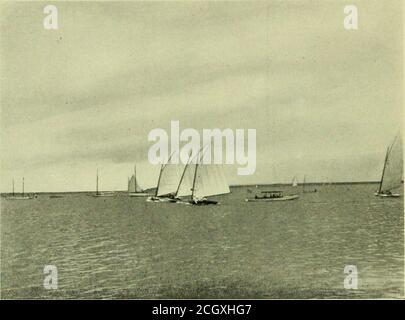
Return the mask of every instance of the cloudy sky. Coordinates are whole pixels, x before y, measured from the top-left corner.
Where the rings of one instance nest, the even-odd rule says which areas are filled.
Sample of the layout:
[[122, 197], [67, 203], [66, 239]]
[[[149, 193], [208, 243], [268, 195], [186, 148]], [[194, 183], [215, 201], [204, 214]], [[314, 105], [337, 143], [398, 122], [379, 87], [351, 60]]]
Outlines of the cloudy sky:
[[297, 174], [300, 180], [305, 173], [311, 181], [354, 181], [379, 179], [385, 150], [401, 126], [402, 114], [402, 46], [401, 1], [350, 1], [357, 5], [359, 13], [359, 30], [350, 32], [343, 27], [345, 1], [195, 2], [70, 2], [55, 2], [59, 16], [59, 30], [44, 30], [43, 23], [45, 3], [1, 3], [1, 30], [0, 54], [1, 72], [1, 191], [10, 191], [13, 176], [18, 182], [25, 175], [27, 191], [93, 190], [95, 186], [95, 172], [99, 168], [102, 189], [124, 189], [133, 164], [137, 163], [139, 179], [146, 188], [156, 185], [158, 168], [148, 163], [147, 152], [152, 143], [146, 137], [153, 128], [169, 129], [171, 120], [179, 120], [181, 128], [257, 129], [257, 170], [253, 176], [237, 176], [236, 165], [225, 168], [228, 180], [231, 184], [286, 182]]

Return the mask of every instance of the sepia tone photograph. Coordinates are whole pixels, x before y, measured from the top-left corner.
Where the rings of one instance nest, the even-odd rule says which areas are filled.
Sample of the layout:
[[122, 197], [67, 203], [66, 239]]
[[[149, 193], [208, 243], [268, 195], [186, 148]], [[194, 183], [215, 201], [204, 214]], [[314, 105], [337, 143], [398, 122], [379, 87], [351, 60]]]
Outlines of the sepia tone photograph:
[[403, 161], [404, 76], [403, 69], [403, 2], [399, 0], [303, 0], [256, 1], [1, 1], [0, 6], [0, 177], [1, 199], [0, 231], [1, 239], [0, 292], [2, 300], [102, 299], [404, 299], [404, 212]]

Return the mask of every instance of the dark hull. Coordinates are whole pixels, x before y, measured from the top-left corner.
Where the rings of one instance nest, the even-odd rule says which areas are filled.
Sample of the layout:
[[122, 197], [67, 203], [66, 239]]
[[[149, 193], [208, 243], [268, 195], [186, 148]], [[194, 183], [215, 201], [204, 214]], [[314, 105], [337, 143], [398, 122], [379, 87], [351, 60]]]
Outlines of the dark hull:
[[193, 205], [201, 206], [206, 205], [215, 205], [219, 203], [216, 201], [204, 199], [205, 200], [192, 200], [189, 202]]
[[264, 197], [252, 198], [248, 198], [244, 200], [247, 202], [261, 202], [278, 201], [285, 201], [297, 199], [300, 197], [297, 195], [288, 195], [286, 196], [285, 196], [277, 198]]
[[175, 202], [177, 201], [172, 201], [176, 199], [168, 197], [163, 197], [149, 196], [146, 201], [149, 202], [156, 202], [154, 203], [163, 202]]

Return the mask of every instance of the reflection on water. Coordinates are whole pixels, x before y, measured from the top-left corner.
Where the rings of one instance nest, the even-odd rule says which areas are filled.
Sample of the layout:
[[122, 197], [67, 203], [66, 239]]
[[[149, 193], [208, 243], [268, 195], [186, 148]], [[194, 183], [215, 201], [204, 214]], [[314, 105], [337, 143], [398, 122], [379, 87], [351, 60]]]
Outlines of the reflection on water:
[[[242, 298], [335, 298], [386, 297], [395, 298], [403, 295], [404, 241], [403, 199], [381, 199], [373, 195], [375, 184], [361, 185], [331, 185], [319, 187], [319, 192], [302, 194], [298, 200], [268, 203], [245, 203], [246, 188], [232, 188], [232, 193], [218, 198], [221, 204], [217, 206], [196, 207], [167, 203], [147, 203], [144, 198], [131, 198], [121, 195], [114, 198], [95, 198], [80, 194], [67, 194], [62, 198], [50, 199], [47, 194], [30, 201], [1, 201], [1, 262], [2, 298]], [[47, 290], [43, 288], [43, 267], [50, 264], [58, 267], [59, 290]], [[347, 290], [343, 288], [345, 265], [356, 265], [359, 273], [358, 290]]]

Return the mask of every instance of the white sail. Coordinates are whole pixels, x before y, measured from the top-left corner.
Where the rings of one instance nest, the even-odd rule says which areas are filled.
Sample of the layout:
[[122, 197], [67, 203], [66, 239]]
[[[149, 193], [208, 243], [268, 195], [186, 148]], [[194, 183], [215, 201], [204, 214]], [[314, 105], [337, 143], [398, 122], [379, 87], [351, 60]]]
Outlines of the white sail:
[[137, 180], [136, 182], [135, 175], [134, 176], [133, 174], [128, 183], [128, 192], [141, 192], [143, 191], [141, 187], [139, 185]]
[[403, 174], [403, 158], [402, 141], [399, 135], [394, 142], [388, 150], [387, 153], [386, 161], [381, 184], [381, 188], [380, 192], [386, 192], [396, 188], [400, 187]]
[[298, 180], [296, 176], [295, 175], [292, 181], [292, 186], [294, 187], [298, 186]]
[[190, 164], [183, 170], [185, 170], [183, 178], [179, 186], [178, 187], [178, 191], [176, 196], [179, 197], [190, 196], [192, 193], [192, 189], [194, 177], [195, 168], [195, 164]]
[[180, 180], [182, 172], [181, 167], [180, 165], [170, 164], [166, 164], [162, 170], [159, 184], [157, 192], [157, 196], [161, 196], [170, 194], [174, 194], [177, 190]]
[[197, 173], [195, 177], [194, 192], [194, 198], [201, 199], [205, 197], [210, 196], [229, 193], [230, 191], [229, 186], [226, 181], [224, 174], [220, 165], [206, 165], [202, 164], [197, 166]]

